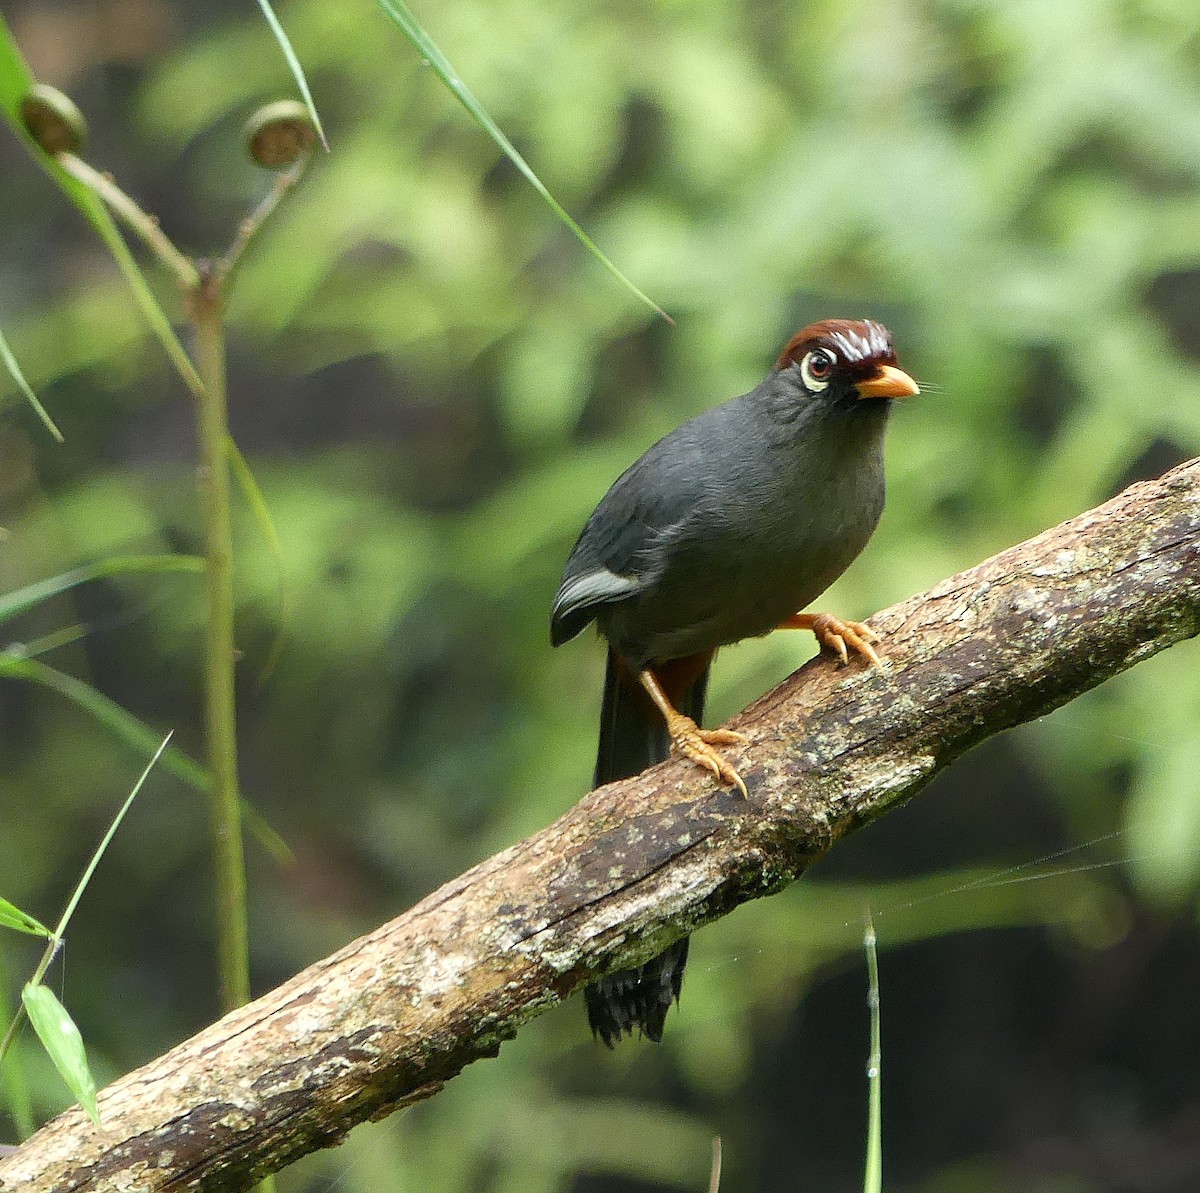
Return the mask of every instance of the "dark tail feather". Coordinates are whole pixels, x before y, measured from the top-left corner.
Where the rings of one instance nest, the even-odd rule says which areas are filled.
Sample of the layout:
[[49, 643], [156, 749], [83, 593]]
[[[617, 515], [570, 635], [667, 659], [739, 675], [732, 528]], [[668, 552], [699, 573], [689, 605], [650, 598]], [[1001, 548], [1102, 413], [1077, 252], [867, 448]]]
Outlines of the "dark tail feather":
[[666, 1015], [672, 1004], [679, 999], [690, 939], [685, 936], [668, 947], [665, 951], [636, 968], [610, 974], [587, 986], [584, 993], [589, 1023], [594, 1035], [610, 1048], [627, 1034], [632, 1035], [636, 1030], [653, 1041], [661, 1042]]
[[[585, 1000], [591, 1029], [608, 1047], [635, 1030], [654, 1041], [660, 1041], [667, 1012], [680, 995], [689, 942], [686, 936], [640, 966], [607, 975], [585, 988]], [[670, 742], [663, 718], [633, 677], [611, 650], [608, 655], [595, 776], [596, 786], [637, 774], [669, 756]], [[700, 724], [703, 715], [710, 655], [675, 661], [655, 671], [676, 708]]]

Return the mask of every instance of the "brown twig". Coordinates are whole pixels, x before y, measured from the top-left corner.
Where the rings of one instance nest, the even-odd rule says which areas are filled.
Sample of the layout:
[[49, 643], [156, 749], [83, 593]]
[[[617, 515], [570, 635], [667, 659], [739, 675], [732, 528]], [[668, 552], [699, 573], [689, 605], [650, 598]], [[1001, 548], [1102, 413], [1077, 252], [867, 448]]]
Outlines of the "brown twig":
[[553, 825], [455, 879], [402, 915], [109, 1087], [100, 1095], [101, 1131], [76, 1109], [60, 1116], [0, 1163], [0, 1189], [8, 1193], [105, 1193], [120, 1190], [241, 1189], [311, 1150], [338, 1142], [353, 1125], [429, 1096], [470, 1062], [491, 1055], [524, 1023], [605, 969], [630, 964], [745, 901], [780, 889], [839, 838], [912, 796], [955, 757], [992, 734], [1046, 712], [1146, 657], [1200, 631], [1200, 460], [1196, 460], [878, 614], [870, 624], [885, 637], [888, 672], [815, 660], [734, 720], [751, 740], [737, 760], [751, 798], [717, 789], [697, 767], [675, 761], [590, 794]]

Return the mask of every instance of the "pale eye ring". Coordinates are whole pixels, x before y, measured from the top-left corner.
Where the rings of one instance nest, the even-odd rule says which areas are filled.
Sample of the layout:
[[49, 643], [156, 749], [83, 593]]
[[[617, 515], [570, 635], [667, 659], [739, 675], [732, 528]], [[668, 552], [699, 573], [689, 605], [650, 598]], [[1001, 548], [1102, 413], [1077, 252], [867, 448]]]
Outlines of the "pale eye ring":
[[812, 392], [819, 392], [827, 388], [834, 368], [834, 359], [827, 350], [819, 348], [807, 353], [800, 362], [801, 378], [806, 388]]

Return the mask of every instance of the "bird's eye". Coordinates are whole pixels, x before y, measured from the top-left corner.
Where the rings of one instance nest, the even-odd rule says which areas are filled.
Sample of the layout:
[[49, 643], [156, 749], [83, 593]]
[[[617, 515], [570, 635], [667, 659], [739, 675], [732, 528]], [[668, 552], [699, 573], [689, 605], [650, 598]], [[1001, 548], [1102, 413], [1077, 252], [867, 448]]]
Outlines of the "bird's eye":
[[823, 349], [815, 349], [806, 354], [800, 362], [801, 378], [806, 388], [813, 392], [818, 392], [827, 388], [834, 366], [834, 360], [830, 353]]

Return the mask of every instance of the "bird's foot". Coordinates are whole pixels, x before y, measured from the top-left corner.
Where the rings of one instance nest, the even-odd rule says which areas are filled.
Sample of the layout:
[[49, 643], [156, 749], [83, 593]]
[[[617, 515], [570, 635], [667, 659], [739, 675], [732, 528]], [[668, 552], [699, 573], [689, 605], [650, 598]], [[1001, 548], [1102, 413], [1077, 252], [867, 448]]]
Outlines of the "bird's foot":
[[884, 664], [872, 644], [881, 640], [879, 635], [865, 623], [843, 620], [831, 614], [818, 614], [814, 617], [812, 629], [820, 644], [835, 651], [839, 656], [843, 665], [849, 663], [848, 648], [867, 658], [874, 667], [882, 669]]
[[674, 748], [698, 765], [708, 770], [723, 784], [736, 786], [744, 797], [748, 797], [746, 785], [736, 770], [716, 747], [743, 744], [748, 740], [743, 734], [728, 730], [699, 728], [693, 719], [677, 712], [668, 718], [667, 726]]
[[832, 650], [838, 654], [843, 665], [849, 663], [849, 650], [853, 650], [869, 660], [874, 667], [884, 669], [884, 663], [872, 644], [881, 640], [880, 635], [865, 623], [845, 620], [828, 613], [813, 614], [795, 614], [785, 622], [781, 628], [810, 629], [821, 646]]

